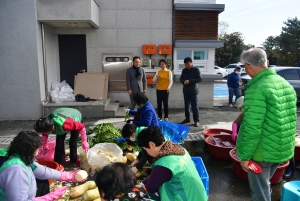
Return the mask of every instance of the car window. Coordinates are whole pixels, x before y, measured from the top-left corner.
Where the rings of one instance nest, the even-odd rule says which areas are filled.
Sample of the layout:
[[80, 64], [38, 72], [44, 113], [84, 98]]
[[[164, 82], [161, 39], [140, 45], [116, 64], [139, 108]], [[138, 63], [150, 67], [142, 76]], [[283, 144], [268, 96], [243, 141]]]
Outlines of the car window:
[[282, 71], [286, 80], [299, 80], [300, 78], [299, 79], [299, 74], [297, 69], [287, 69], [289, 70], [284, 70]]
[[225, 68], [235, 68], [236, 65], [229, 65]]
[[284, 78], [284, 76], [283, 71], [278, 71], [277, 74]]
[[218, 69], [218, 67], [214, 67], [214, 69]]

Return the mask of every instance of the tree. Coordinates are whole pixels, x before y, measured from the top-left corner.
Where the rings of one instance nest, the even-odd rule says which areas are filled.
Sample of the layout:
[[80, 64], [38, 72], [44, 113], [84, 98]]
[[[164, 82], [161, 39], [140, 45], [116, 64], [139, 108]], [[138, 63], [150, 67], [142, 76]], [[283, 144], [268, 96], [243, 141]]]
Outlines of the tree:
[[285, 55], [284, 60], [287, 66], [288, 65], [293, 65], [298, 61], [300, 61], [300, 22], [296, 16], [295, 18], [289, 19], [285, 22], [283, 22], [285, 26], [282, 29], [281, 33], [279, 37], [279, 44], [281, 52]]
[[245, 47], [243, 34], [239, 32], [235, 32], [228, 34], [226, 33], [218, 39], [223, 41], [224, 43], [224, 47], [216, 49], [215, 56], [215, 61], [216, 65], [221, 66], [226, 66], [231, 63], [235, 63], [239, 61], [240, 57], [241, 54]]

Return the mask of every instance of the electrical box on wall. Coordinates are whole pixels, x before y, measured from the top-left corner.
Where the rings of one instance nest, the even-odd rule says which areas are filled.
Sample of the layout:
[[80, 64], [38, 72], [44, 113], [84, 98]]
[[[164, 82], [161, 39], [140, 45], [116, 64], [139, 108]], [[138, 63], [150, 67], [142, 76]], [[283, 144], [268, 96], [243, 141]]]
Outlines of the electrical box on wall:
[[151, 66], [156, 66], [156, 60], [155, 59], [151, 59]]
[[170, 44], [161, 44], [158, 46], [159, 54], [166, 55], [172, 54], [172, 45]]
[[168, 59], [166, 60], [169, 67], [173, 64], [172, 63], [171, 59]]
[[143, 67], [147, 67], [148, 65], [148, 63], [149, 59], [141, 58], [141, 66]]
[[142, 50], [143, 54], [148, 55], [152, 55], [156, 54], [156, 45], [154, 44], [145, 44], [142, 46]]

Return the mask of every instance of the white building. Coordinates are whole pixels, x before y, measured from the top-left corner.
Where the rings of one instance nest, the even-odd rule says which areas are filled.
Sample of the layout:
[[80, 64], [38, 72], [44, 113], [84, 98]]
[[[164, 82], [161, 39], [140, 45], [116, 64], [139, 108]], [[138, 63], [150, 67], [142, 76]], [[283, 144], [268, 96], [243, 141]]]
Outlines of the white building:
[[[200, 85], [199, 100], [199, 107], [209, 107], [213, 106], [213, 80], [215, 48], [223, 47], [223, 43], [217, 39], [218, 27], [218, 14], [224, 10], [224, 4], [216, 4], [215, 0], [74, 0], [2, 0], [0, 4], [0, 65], [1, 69], [0, 80], [0, 91], [2, 99], [0, 113], [0, 120], [21, 120], [36, 119], [42, 116], [44, 102], [47, 106], [47, 94], [50, 89], [52, 81], [59, 81], [66, 80], [73, 87], [74, 75], [83, 69], [89, 72], [103, 72], [102, 57], [104, 53], [130, 53], [148, 61], [149, 56], [142, 54], [142, 44], [172, 44], [173, 54], [167, 56], [173, 64], [173, 71], [176, 81], [183, 67], [183, 57], [190, 56], [194, 59], [194, 66], [199, 67], [204, 79]], [[170, 94], [169, 108], [184, 108], [181, 83], [175, 81]], [[123, 101], [130, 101], [126, 91], [108, 91], [108, 97], [112, 103], [116, 100]], [[147, 94], [151, 102], [156, 106], [156, 97], [155, 88], [148, 87]], [[157, 61], [166, 56], [157, 54], [151, 57]], [[148, 72], [154, 71], [144, 65]]]

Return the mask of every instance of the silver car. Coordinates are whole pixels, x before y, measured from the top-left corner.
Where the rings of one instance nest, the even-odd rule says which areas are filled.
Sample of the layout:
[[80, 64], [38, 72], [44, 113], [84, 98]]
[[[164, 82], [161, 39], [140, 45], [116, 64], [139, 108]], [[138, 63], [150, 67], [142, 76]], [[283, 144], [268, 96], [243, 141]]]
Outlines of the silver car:
[[[287, 67], [283, 66], [281, 67], [269, 67], [274, 69], [278, 75], [279, 75], [289, 82], [293, 87], [296, 92], [297, 96], [298, 102], [300, 102], [300, 67]], [[242, 95], [244, 95], [246, 89], [244, 87], [246, 83], [252, 79], [249, 75], [245, 75], [241, 77], [242, 85]]]

